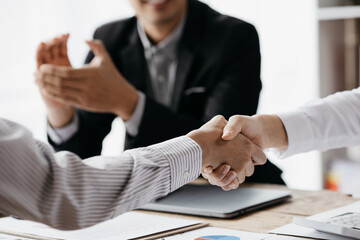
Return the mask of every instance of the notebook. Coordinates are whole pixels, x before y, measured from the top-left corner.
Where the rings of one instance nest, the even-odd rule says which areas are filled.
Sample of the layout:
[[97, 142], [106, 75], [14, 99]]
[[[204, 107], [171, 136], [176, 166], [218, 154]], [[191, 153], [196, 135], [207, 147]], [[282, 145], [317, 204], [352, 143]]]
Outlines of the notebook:
[[258, 188], [251, 188], [241, 187], [235, 190], [227, 191], [222, 190], [220, 187], [209, 185], [189, 185], [184, 186], [165, 197], [152, 201], [139, 209], [147, 210], [167, 212], [210, 217], [223, 218], [229, 218], [245, 214], [252, 211], [268, 206], [285, 201], [291, 197], [290, 192], [285, 190]]

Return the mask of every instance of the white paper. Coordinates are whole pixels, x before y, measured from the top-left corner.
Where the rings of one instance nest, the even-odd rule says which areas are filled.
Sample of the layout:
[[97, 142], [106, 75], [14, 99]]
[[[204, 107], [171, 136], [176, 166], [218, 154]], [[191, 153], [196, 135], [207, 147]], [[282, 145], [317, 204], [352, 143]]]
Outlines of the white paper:
[[[209, 227], [205, 227], [200, 229], [199, 229], [179, 234], [167, 237], [160, 238], [159, 240], [193, 240], [199, 238], [209, 239], [228, 240], [244, 240], [242, 239], [249, 240], [261, 240], [266, 239], [266, 237], [272, 236], [269, 234], [263, 234], [247, 232], [235, 230], [221, 228]], [[220, 239], [219, 235], [225, 237], [221, 238]], [[208, 236], [213, 236], [215, 237], [210, 237]]]
[[[284, 234], [293, 236], [297, 236], [310, 237], [318, 239], [322, 239], [345, 240], [350, 240], [354, 238], [352, 238], [336, 235], [328, 233], [317, 231], [313, 229], [292, 224], [288, 224], [281, 227], [269, 231], [269, 233], [273, 233]], [[308, 217], [310, 219], [319, 220], [319, 221], [331, 218], [333, 216], [348, 212], [360, 212], [360, 201], [347, 205], [346, 206], [334, 209], [318, 214]]]
[[128, 212], [108, 221], [96, 225], [82, 230], [70, 231], [62, 231], [51, 228], [46, 225], [24, 220], [19, 220], [8, 217], [0, 219], [0, 230], [25, 233], [54, 238], [64, 239], [85, 240], [95, 239], [99, 240], [126, 239], [134, 238], [144, 236], [151, 234], [192, 225], [202, 222], [200, 221], [196, 221], [165, 217], [142, 213], [134, 212]]
[[293, 236], [310, 237], [316, 239], [324, 239], [329, 240], [327, 239], [336, 240], [353, 240], [353, 238], [350, 238], [332, 234], [323, 232], [317, 231], [313, 229], [296, 225], [291, 223], [269, 231], [269, 233], [274, 233]]
[[263, 240], [309, 240], [309, 238], [295, 237], [287, 236], [275, 235], [270, 236], [272, 237], [267, 237]]

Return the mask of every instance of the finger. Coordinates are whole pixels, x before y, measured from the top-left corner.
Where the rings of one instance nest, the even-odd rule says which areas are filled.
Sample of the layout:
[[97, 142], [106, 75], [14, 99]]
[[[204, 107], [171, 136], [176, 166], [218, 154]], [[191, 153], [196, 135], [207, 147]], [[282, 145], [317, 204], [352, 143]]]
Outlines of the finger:
[[219, 182], [221, 182], [222, 178], [223, 180], [229, 172], [231, 168], [230, 166], [226, 164], [222, 164], [214, 170], [213, 171], [212, 173], [208, 174], [207, 175], [208, 179], [212, 179], [212, 181]]
[[213, 168], [211, 166], [207, 166], [202, 169], [202, 174], [204, 175], [209, 174], [213, 172]]
[[232, 171], [229, 171], [227, 175], [220, 181], [218, 181], [218, 185], [220, 186], [224, 186], [228, 185], [235, 179], [237, 179], [237, 175], [235, 171], [231, 170]]
[[60, 47], [60, 54], [62, 57], [66, 57], [68, 56], [67, 49], [67, 42], [69, 38], [70, 34], [65, 34], [61, 36], [61, 41], [62, 39]]
[[44, 59], [45, 59], [45, 63], [50, 63], [52, 59], [52, 52], [51, 47], [52, 47], [48, 41], [46, 44], [45, 42], [45, 45], [43, 53]]
[[94, 40], [90, 41], [86, 41], [87, 44], [94, 53], [95, 55], [96, 56], [104, 58], [104, 57], [108, 57], [108, 53], [102, 41], [100, 40]]
[[236, 178], [232, 180], [228, 185], [222, 186], [222, 189], [226, 191], [233, 189], [237, 189], [239, 186], [239, 182], [237, 178]]
[[253, 161], [254, 165], [261, 165], [265, 164], [267, 160], [266, 156], [263, 151], [263, 150], [256, 146], [255, 145], [254, 150], [251, 155], [252, 163]]
[[35, 71], [33, 75], [34, 75], [35, 81], [36, 84], [40, 87], [41, 87], [45, 84], [43, 82], [43, 77], [41, 72], [39, 71]]
[[[52, 85], [47, 84], [42, 86], [46, 89], [47, 93], [48, 91], [51, 95], [59, 97], [67, 95], [68, 96], [74, 96], [74, 97], [81, 94], [82, 93], [81, 89], [67, 88], [60, 88], [53, 85]], [[76, 98], [78, 98], [77, 96]]]
[[250, 162], [246, 165], [245, 170], [245, 176], [247, 177], [251, 176], [254, 172], [255, 168], [254, 170], [254, 166], [253, 162]]
[[87, 91], [87, 85], [82, 82], [83, 81], [79, 81], [76, 79], [62, 79], [62, 78], [50, 75], [43, 75], [40, 79], [40, 76], [38, 79], [44, 87], [49, 88], [60, 93], [67, 89], [70, 89], [75, 90], [78, 92], [83, 92]]
[[42, 42], [38, 45], [36, 52], [36, 59], [37, 69], [39, 69], [41, 65], [45, 63], [44, 52], [45, 48], [45, 44], [46, 43]]
[[243, 183], [245, 180], [246, 175], [245, 177], [245, 171], [240, 171], [242, 172], [238, 173], [237, 179], [238, 179], [239, 184]]
[[55, 56], [54, 53], [55, 43], [54, 39], [53, 39], [49, 41], [46, 46], [46, 49], [48, 57], [47, 57], [49, 61], [52, 61], [53, 60]]
[[71, 67], [67, 66], [57, 66], [48, 64], [44, 64], [40, 67], [40, 71], [43, 73], [60, 77], [65, 78], [87, 78], [92, 76], [93, 75], [93, 71], [91, 67], [75, 69]]
[[230, 117], [228, 122], [224, 128], [222, 138], [225, 140], [230, 140], [237, 136], [238, 134], [242, 132], [245, 117], [244, 117], [238, 115]]
[[212, 127], [220, 128], [223, 129], [227, 122], [225, 118], [221, 115], [217, 115], [215, 116], [211, 119], [211, 120], [204, 124], [201, 128]]
[[47, 94], [53, 98], [59, 101], [61, 101], [68, 104], [76, 106], [81, 106], [83, 101], [82, 100], [81, 95], [78, 91], [70, 89], [63, 90], [62, 92], [59, 92], [53, 89], [54, 88], [45, 87], [43, 88], [46, 93]]
[[60, 53], [61, 51], [60, 46], [61, 48], [61, 42], [60, 38], [56, 37], [57, 38], [54, 38], [52, 42], [53, 44], [52, 50], [52, 54], [53, 58], [59, 58], [61, 57]]

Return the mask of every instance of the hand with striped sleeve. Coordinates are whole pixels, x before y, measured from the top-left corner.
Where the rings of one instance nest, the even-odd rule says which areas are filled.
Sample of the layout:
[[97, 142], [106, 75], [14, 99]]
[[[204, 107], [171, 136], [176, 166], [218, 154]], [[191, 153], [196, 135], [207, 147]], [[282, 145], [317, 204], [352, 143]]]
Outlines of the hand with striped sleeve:
[[[262, 150], [245, 136], [238, 134], [230, 140], [226, 141], [222, 139], [223, 130], [227, 123], [227, 122], [223, 116], [215, 116], [214, 118], [200, 128], [189, 133], [188, 136], [195, 140], [202, 148], [203, 161], [202, 162], [202, 172], [204, 177], [208, 179], [211, 184], [219, 186], [225, 190], [236, 189], [240, 183], [244, 182], [245, 177], [253, 175], [255, 165], [263, 165], [266, 161], [266, 157]], [[219, 175], [223, 176], [220, 178], [216, 177]], [[211, 171], [215, 168], [214, 172]]]

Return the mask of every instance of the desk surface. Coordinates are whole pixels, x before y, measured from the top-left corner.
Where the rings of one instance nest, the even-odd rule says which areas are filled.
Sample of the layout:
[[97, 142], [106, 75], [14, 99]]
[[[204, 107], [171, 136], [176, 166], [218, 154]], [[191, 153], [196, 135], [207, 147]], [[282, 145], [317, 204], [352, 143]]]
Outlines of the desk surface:
[[[210, 223], [210, 226], [260, 233], [266, 233], [270, 230], [292, 222], [293, 216], [299, 216], [306, 217], [325, 211], [352, 203], [360, 200], [344, 194], [325, 190], [326, 191], [310, 191], [294, 190], [288, 189], [285, 186], [266, 184], [253, 184], [248, 186], [268, 188], [286, 189], [292, 192], [292, 198], [284, 203], [253, 212], [246, 215], [231, 219], [220, 219], [182, 215], [169, 213], [151, 212], [158, 215], [187, 219], [198, 220]], [[144, 213], [148, 211], [140, 211]]]

